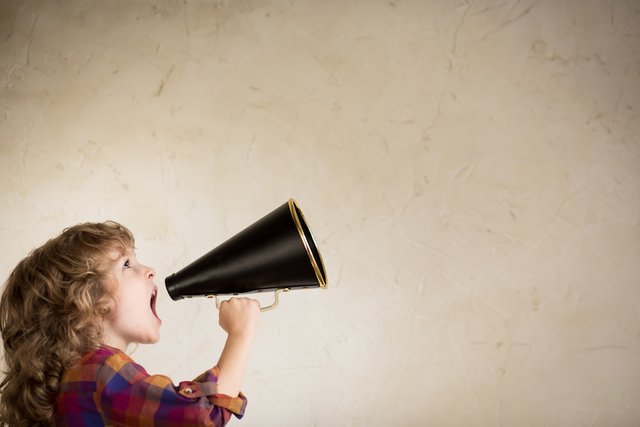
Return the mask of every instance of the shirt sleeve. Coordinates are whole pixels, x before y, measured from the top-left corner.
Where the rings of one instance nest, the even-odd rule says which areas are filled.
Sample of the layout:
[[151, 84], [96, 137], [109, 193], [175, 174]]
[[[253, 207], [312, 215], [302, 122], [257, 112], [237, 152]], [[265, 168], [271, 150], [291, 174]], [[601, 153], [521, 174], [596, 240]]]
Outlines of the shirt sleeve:
[[98, 374], [97, 383], [97, 399], [104, 417], [115, 424], [134, 426], [152, 425], [163, 426], [224, 426], [230, 419], [232, 414], [239, 418], [243, 416], [247, 401], [242, 393], [236, 398], [217, 393], [218, 368], [214, 367], [192, 381], [183, 381], [176, 387], [169, 378], [162, 375], [150, 375], [140, 366], [124, 354], [115, 354], [106, 359]]

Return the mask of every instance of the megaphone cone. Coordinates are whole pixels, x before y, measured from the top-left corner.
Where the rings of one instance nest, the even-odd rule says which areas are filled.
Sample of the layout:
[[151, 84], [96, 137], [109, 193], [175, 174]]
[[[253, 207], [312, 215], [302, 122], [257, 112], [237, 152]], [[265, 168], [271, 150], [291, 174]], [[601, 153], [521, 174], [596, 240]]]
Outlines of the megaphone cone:
[[325, 288], [327, 284], [325, 267], [312, 234], [298, 205], [294, 199], [290, 200], [179, 271], [167, 277], [165, 283], [168, 293], [174, 301], [187, 297], [210, 296], [308, 288]]

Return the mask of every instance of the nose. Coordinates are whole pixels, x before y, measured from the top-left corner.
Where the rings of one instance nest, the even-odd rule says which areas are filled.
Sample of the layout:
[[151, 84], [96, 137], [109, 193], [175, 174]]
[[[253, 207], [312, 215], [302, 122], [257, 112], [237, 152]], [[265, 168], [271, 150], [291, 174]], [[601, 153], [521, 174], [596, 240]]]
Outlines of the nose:
[[151, 280], [152, 279], [156, 276], [156, 272], [154, 268], [153, 267], [145, 266], [146, 270], [145, 271], [145, 276], [146, 278]]

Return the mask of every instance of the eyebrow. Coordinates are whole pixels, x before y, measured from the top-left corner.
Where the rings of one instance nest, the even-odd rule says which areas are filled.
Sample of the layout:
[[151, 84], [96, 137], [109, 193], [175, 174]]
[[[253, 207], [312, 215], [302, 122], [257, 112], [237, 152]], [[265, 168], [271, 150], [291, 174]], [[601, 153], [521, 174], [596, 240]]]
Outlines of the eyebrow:
[[130, 258], [133, 256], [135, 256], [135, 252], [122, 251], [119, 249], [115, 249], [115, 248], [108, 254], [107, 258], [112, 262], [117, 264], [121, 262], [122, 260], [126, 258]]

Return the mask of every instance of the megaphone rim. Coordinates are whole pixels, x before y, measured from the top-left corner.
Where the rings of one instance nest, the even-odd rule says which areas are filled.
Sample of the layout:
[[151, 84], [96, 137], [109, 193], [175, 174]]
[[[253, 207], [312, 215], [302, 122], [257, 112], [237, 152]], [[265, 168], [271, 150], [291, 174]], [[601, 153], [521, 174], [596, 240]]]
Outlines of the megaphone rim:
[[[325, 266], [316, 241], [312, 231], [298, 203], [294, 198], [290, 198], [288, 201], [289, 208], [297, 230], [301, 239], [310, 261], [317, 279], [321, 288], [327, 288], [326, 271]], [[308, 241], [307, 237], [302, 227], [302, 223], [304, 223], [310, 238], [317, 252], [318, 259], [320, 266], [316, 260]]]

